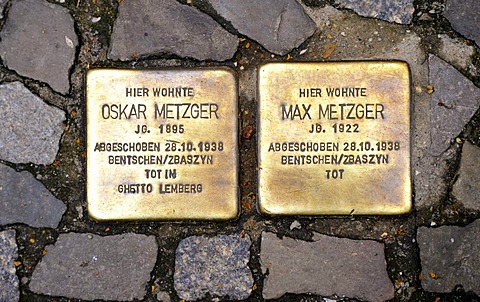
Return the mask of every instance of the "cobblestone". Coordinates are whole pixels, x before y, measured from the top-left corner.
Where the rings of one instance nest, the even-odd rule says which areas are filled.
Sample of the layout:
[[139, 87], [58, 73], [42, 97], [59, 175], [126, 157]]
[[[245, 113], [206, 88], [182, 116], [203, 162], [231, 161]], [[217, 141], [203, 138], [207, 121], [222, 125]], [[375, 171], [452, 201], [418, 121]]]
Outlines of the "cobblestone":
[[280, 298], [284, 293], [312, 293], [325, 296], [338, 295], [371, 301], [385, 301], [393, 298], [394, 292], [393, 286], [387, 275], [385, 257], [382, 244], [377, 242], [364, 240], [360, 241], [326, 236], [315, 233], [314, 242], [299, 241], [286, 237], [279, 239], [276, 234], [267, 232], [262, 234], [261, 254], [262, 270], [266, 275], [264, 283], [263, 298], [268, 299]]
[[454, 68], [434, 55], [429, 56], [430, 79], [433, 89], [433, 96], [431, 104], [431, 145], [430, 150], [433, 155], [439, 155], [447, 149], [451, 145], [454, 138], [459, 135], [467, 122], [469, 121], [480, 105], [480, 88], [477, 87]]
[[478, 239], [480, 235], [480, 220], [477, 220], [465, 227], [451, 226], [444, 226], [437, 228], [420, 227], [418, 231], [417, 238], [419, 244], [422, 269], [422, 287], [428, 291], [439, 292], [449, 292], [454, 290], [457, 285], [462, 285], [465, 291], [473, 291], [480, 294], [480, 284], [478, 281], [480, 278], [480, 258], [471, 252], [480, 251], [480, 242]]
[[48, 227], [53, 228], [57, 227], [66, 208], [64, 203], [56, 198], [38, 181], [27, 171], [18, 172], [0, 163], [0, 225], [5, 225], [17, 223], [23, 223], [35, 227]]
[[136, 234], [129, 234], [101, 237], [97, 235], [69, 233], [61, 234], [55, 244], [45, 248], [46, 254], [36, 267], [31, 279], [29, 286], [33, 292], [49, 295], [90, 300], [98, 299], [130, 301], [134, 299], [142, 299], [146, 292], [146, 287], [157, 258], [157, 244], [154, 237]]
[[445, 16], [452, 25], [453, 28], [466, 37], [470, 39], [474, 40], [477, 45], [480, 45], [480, 29], [478, 25], [480, 22], [480, 16], [478, 13], [480, 10], [480, 2], [473, 0], [447, 0], [445, 10]]
[[472, 64], [472, 57], [475, 53], [475, 49], [472, 45], [467, 45], [463, 40], [457, 39], [452, 38], [445, 34], [441, 34], [439, 37], [442, 44], [439, 50], [439, 56], [444, 60], [452, 63], [457, 65], [461, 68], [466, 69]]
[[399, 1], [379, 0], [360, 1], [348, 0], [337, 0], [334, 2], [341, 7], [351, 9], [360, 15], [366, 17], [372, 17], [391, 22], [402, 24], [410, 24], [415, 10], [413, 3], [413, 0], [403, 0]]
[[208, 0], [216, 11], [220, 15], [228, 21], [242, 34], [258, 42], [268, 50], [274, 53], [282, 55], [286, 54], [298, 46], [314, 33], [315, 27], [312, 21], [295, 0], [271, 0], [257, 1], [253, 0], [235, 1], [234, 2], [223, 0]]
[[175, 288], [180, 298], [190, 301], [205, 298], [207, 293], [214, 297], [225, 297], [236, 300], [245, 299], [250, 295], [253, 284], [253, 277], [248, 265], [250, 254], [249, 250], [251, 243], [249, 236], [242, 237], [237, 235], [219, 235], [212, 238], [200, 236], [195, 236], [189, 237], [181, 241], [176, 251], [174, 282]]
[[474, 210], [480, 210], [480, 168], [480, 148], [466, 141], [463, 146], [460, 167], [458, 174], [458, 178], [453, 186], [453, 190], [452, 192], [453, 196], [459, 200], [466, 208]]
[[0, 301], [10, 302], [19, 301], [19, 292], [18, 288], [19, 284], [14, 263], [14, 261], [17, 257], [17, 247], [15, 239], [15, 230], [7, 230], [0, 233]]
[[51, 164], [54, 160], [59, 148], [58, 144], [64, 129], [63, 122], [65, 118], [65, 114], [59, 109], [45, 104], [40, 98], [33, 94], [20, 82], [13, 82], [0, 85], [0, 122], [0, 141], [5, 142], [0, 145], [0, 159], [16, 163], [26, 163], [30, 162], [38, 164]]
[[[127, 1], [120, 3], [118, 16], [116, 20], [112, 35], [109, 56], [112, 60], [132, 60], [139, 56], [157, 55], [162, 53], [173, 54], [184, 57], [190, 57], [200, 60], [216, 60], [221, 61], [231, 58], [237, 49], [238, 39], [224, 29], [210, 17], [192, 7], [181, 4], [174, 0], [162, 0], [156, 1], [139, 0], [135, 1]], [[137, 23], [139, 19], [144, 21]]]
[[69, 71], [74, 61], [78, 39], [74, 29], [74, 22], [68, 10], [58, 5], [52, 4], [42, 0], [19, 0], [13, 1], [6, 22], [0, 35], [0, 54], [5, 65], [23, 76], [46, 82], [55, 90], [62, 93], [68, 93], [70, 88], [69, 79]]

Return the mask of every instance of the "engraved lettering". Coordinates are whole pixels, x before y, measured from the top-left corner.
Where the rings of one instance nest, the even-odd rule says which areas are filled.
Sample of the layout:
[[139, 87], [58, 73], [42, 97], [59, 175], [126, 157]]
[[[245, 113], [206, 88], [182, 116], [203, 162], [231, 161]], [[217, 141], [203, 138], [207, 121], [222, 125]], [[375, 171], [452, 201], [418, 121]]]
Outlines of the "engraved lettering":
[[126, 90], [126, 97], [148, 97], [149, 95], [149, 89], [144, 87], [138, 88], [131, 88], [127, 87]]
[[318, 114], [318, 119], [339, 120], [343, 120], [370, 119], [370, 120], [377, 119], [385, 119], [384, 111], [385, 109], [385, 105], [380, 103], [368, 103], [364, 104], [350, 103], [341, 103], [339, 104], [319, 104]]
[[154, 108], [154, 119], [159, 119], [219, 119], [219, 105], [215, 103], [162, 103], [164, 104], [155, 103]]
[[303, 120], [306, 118], [311, 119], [311, 117], [309, 111], [310, 110], [312, 105], [311, 104], [305, 105], [307, 104], [301, 104], [301, 108], [298, 104], [294, 105], [290, 105], [286, 110], [286, 105], [282, 104], [281, 107], [282, 116], [282, 120], [288, 119], [293, 120], [298, 119]]
[[143, 104], [104, 104], [102, 106], [102, 119], [131, 119], [133, 118], [138, 119], [146, 119], [146, 113], [147, 107]]
[[178, 184], [160, 183], [159, 186], [159, 194], [195, 194], [202, 193], [203, 189], [203, 185], [201, 184]]

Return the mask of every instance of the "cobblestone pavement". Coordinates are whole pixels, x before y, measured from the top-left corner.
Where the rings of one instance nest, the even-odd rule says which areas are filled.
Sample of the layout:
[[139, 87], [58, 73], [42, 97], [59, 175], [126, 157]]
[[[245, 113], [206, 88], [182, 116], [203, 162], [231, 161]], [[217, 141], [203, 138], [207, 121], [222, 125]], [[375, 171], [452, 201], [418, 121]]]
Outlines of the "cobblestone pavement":
[[[480, 110], [480, 4], [478, 0], [403, 1], [385, 0], [354, 1], [350, 0], [157, 0], [0, 0], [0, 301], [178, 301], [182, 300], [315, 301], [480, 301]], [[394, 59], [409, 62], [413, 85], [412, 127], [413, 212], [403, 216], [301, 217], [272, 218], [259, 215], [256, 210], [257, 173], [256, 136], [256, 71], [259, 64], [274, 61], [330, 61], [364, 59]], [[85, 198], [85, 72], [90, 68], [104, 67], [121, 68], [199, 67], [204, 66], [227, 66], [237, 71], [239, 82], [240, 217], [236, 220], [224, 222], [96, 222], [88, 216]]]

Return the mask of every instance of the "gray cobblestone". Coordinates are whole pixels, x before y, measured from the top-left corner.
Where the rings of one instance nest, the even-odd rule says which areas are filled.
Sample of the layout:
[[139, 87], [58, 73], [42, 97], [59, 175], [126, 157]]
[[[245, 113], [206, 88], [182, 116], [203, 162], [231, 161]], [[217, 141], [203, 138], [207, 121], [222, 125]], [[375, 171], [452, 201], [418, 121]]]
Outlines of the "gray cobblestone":
[[29, 286], [33, 292], [49, 295], [90, 300], [98, 299], [130, 301], [134, 299], [142, 299], [146, 292], [146, 285], [150, 278], [150, 274], [155, 264], [157, 255], [157, 244], [154, 237], [130, 233], [126, 234], [102, 237], [91, 234], [68, 233], [60, 235], [56, 243], [45, 248], [47, 253], [36, 267], [31, 279]]
[[217, 12], [221, 16], [232, 23], [233, 26], [242, 34], [258, 42], [268, 50], [274, 53], [283, 55], [289, 53], [293, 48], [297, 47], [315, 32], [315, 25], [296, 0], [266, 0], [262, 1], [250, 0], [237, 1], [215, 0], [208, 0]]
[[480, 249], [480, 220], [477, 220], [465, 227], [451, 226], [444, 226], [437, 228], [420, 227], [417, 234], [417, 238], [420, 249], [420, 253], [422, 268], [422, 287], [429, 291], [446, 293], [454, 290], [455, 286], [459, 284], [463, 285], [464, 290], [468, 291], [472, 290], [478, 294], [480, 293], [480, 259], [476, 254]]
[[480, 148], [466, 141], [463, 146], [460, 168], [458, 174], [458, 178], [454, 184], [452, 193], [466, 208], [474, 210], [480, 210], [480, 160]]
[[480, 10], [480, 2], [476, 0], [446, 0], [445, 15], [446, 17], [452, 25], [453, 28], [466, 37], [473, 40], [480, 46], [480, 27], [477, 25], [480, 24], [480, 14], [478, 13]]
[[5, 65], [17, 72], [21, 75], [45, 82], [55, 90], [62, 93], [68, 93], [70, 88], [69, 77], [69, 71], [74, 61], [76, 48], [78, 44], [78, 39], [74, 30], [74, 22], [68, 11], [61, 6], [49, 3], [43, 0], [18, 0], [12, 2], [12, 6], [7, 17], [7, 20], [0, 35], [0, 54]]
[[371, 301], [385, 301], [393, 298], [394, 292], [393, 285], [387, 276], [385, 257], [382, 244], [374, 241], [345, 239], [316, 234], [313, 242], [300, 241], [285, 237], [281, 240], [274, 233], [262, 233], [261, 256], [262, 269], [266, 275], [264, 283], [263, 298], [268, 299], [280, 298], [284, 293], [312, 293], [325, 296], [338, 295]]
[[334, 2], [344, 8], [352, 9], [361, 16], [370, 17], [401, 24], [410, 24], [415, 10], [413, 3], [413, 0], [400, 0], [402, 1], [378, 0], [359, 1], [351, 0], [337, 0]]
[[250, 254], [249, 250], [251, 243], [249, 236], [242, 237], [237, 235], [219, 235], [211, 238], [199, 236], [195, 236], [189, 237], [181, 241], [176, 251], [174, 282], [175, 288], [180, 298], [191, 301], [205, 298], [207, 293], [215, 297], [227, 297], [234, 300], [245, 299], [250, 295], [253, 284], [253, 277], [248, 265]]
[[209, 16], [192, 7], [181, 4], [174, 0], [161, 0], [155, 1], [137, 0], [135, 1], [122, 1], [119, 6], [119, 11], [112, 34], [109, 57], [114, 60], [131, 60], [139, 56], [146, 56], [164, 53], [173, 54], [184, 57], [190, 57], [200, 60], [206, 60], [210, 59], [221, 61], [231, 58], [237, 49], [238, 41], [236, 37], [225, 30]]
[[444, 61], [433, 55], [429, 55], [430, 80], [434, 90], [431, 105], [431, 145], [430, 150], [433, 155], [439, 155], [447, 149], [451, 144], [453, 139], [460, 134], [466, 123], [469, 121], [480, 105], [480, 88], [476, 87], [471, 81], [466, 78], [458, 71]]
[[4, 225], [18, 223], [23, 223], [35, 227], [48, 227], [53, 228], [57, 227], [66, 209], [65, 203], [57, 199], [37, 180], [27, 171], [18, 172], [0, 163], [0, 225]]
[[26, 163], [30, 162], [38, 164], [51, 164], [54, 160], [59, 148], [58, 144], [64, 129], [63, 122], [65, 118], [65, 114], [60, 109], [47, 105], [37, 96], [33, 94], [20, 82], [13, 82], [0, 85], [0, 122], [0, 141], [5, 143], [0, 144], [0, 159], [16, 163]]
[[471, 45], [467, 45], [463, 40], [457, 39], [452, 38], [445, 34], [441, 34], [439, 37], [442, 43], [439, 49], [439, 53], [440, 57], [446, 61], [456, 64], [460, 67], [465, 69], [470, 67], [472, 63], [472, 57], [475, 53], [475, 47]]
[[15, 237], [15, 230], [7, 230], [0, 233], [0, 301], [11, 302], [19, 301], [19, 292], [18, 288], [19, 284], [17, 275], [16, 274], [16, 270], [14, 265], [14, 261], [17, 257], [17, 247]]

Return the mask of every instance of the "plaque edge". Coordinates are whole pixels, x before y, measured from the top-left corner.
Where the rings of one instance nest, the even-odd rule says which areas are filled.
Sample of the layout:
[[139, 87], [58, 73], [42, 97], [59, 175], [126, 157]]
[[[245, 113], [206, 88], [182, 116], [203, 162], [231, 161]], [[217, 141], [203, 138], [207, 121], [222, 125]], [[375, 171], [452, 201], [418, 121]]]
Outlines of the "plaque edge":
[[[413, 199], [414, 184], [412, 172], [412, 131], [413, 121], [412, 117], [413, 107], [413, 98], [412, 89], [413, 81], [411, 69], [409, 63], [403, 60], [394, 59], [390, 60], [356, 60], [334, 61], [297, 61], [293, 62], [275, 61], [267, 62], [259, 64], [257, 70], [256, 92], [255, 94], [258, 102], [257, 109], [257, 157], [258, 161], [257, 184], [257, 203], [256, 208], [258, 213], [263, 216], [274, 217], [294, 216], [309, 217], [320, 217], [324, 216], [331, 217], [340, 216], [338, 217], [359, 216], [400, 216], [410, 214], [414, 207], [414, 197]], [[409, 137], [408, 141], [409, 143], [408, 158], [409, 164], [406, 170], [409, 177], [406, 186], [409, 198], [405, 200], [396, 207], [390, 207], [393, 211], [351, 214], [329, 213], [301, 214], [302, 213], [284, 212], [282, 213], [268, 210], [268, 203], [262, 202], [262, 197], [260, 185], [261, 177], [261, 134], [261, 113], [260, 98], [261, 74], [267, 66], [280, 65], [297, 65], [304, 64], [313, 65], [336, 64], [342, 64], [345, 63], [388, 63], [396, 65], [400, 68], [406, 69], [408, 81], [408, 109], [409, 113], [408, 118]]]
[[[85, 102], [81, 109], [84, 113], [85, 118], [84, 129], [86, 146], [85, 169], [85, 200], [88, 217], [99, 223], [108, 222], [173, 222], [184, 223], [190, 221], [204, 222], [215, 221], [237, 221], [241, 214], [241, 209], [240, 202], [241, 198], [239, 185], [240, 175], [240, 170], [239, 166], [240, 162], [239, 149], [240, 134], [239, 131], [239, 79], [237, 71], [229, 66], [185, 67], [174, 67], [154, 68], [140, 68], [136, 69], [126, 68], [113, 68], [109, 67], [87, 68], [85, 72], [84, 81], [85, 92], [84, 97]], [[89, 195], [88, 184], [89, 180], [88, 173], [88, 153], [89, 148], [88, 131], [88, 84], [89, 78], [96, 73], [107, 71], [140, 71], [138, 72], [147, 71], [151, 72], [160, 71], [222, 71], [229, 75], [233, 81], [234, 89], [233, 98], [234, 106], [233, 104], [234, 124], [234, 134], [231, 135], [234, 137], [235, 153], [235, 163], [234, 172], [235, 176], [234, 183], [235, 197], [228, 211], [222, 211], [222, 215], [197, 217], [182, 217], [180, 216], [171, 218], [164, 216], [154, 218], [146, 217], [114, 217], [110, 216], [106, 218], [104, 215], [108, 212], [102, 211], [92, 210], [93, 205], [89, 200]]]

